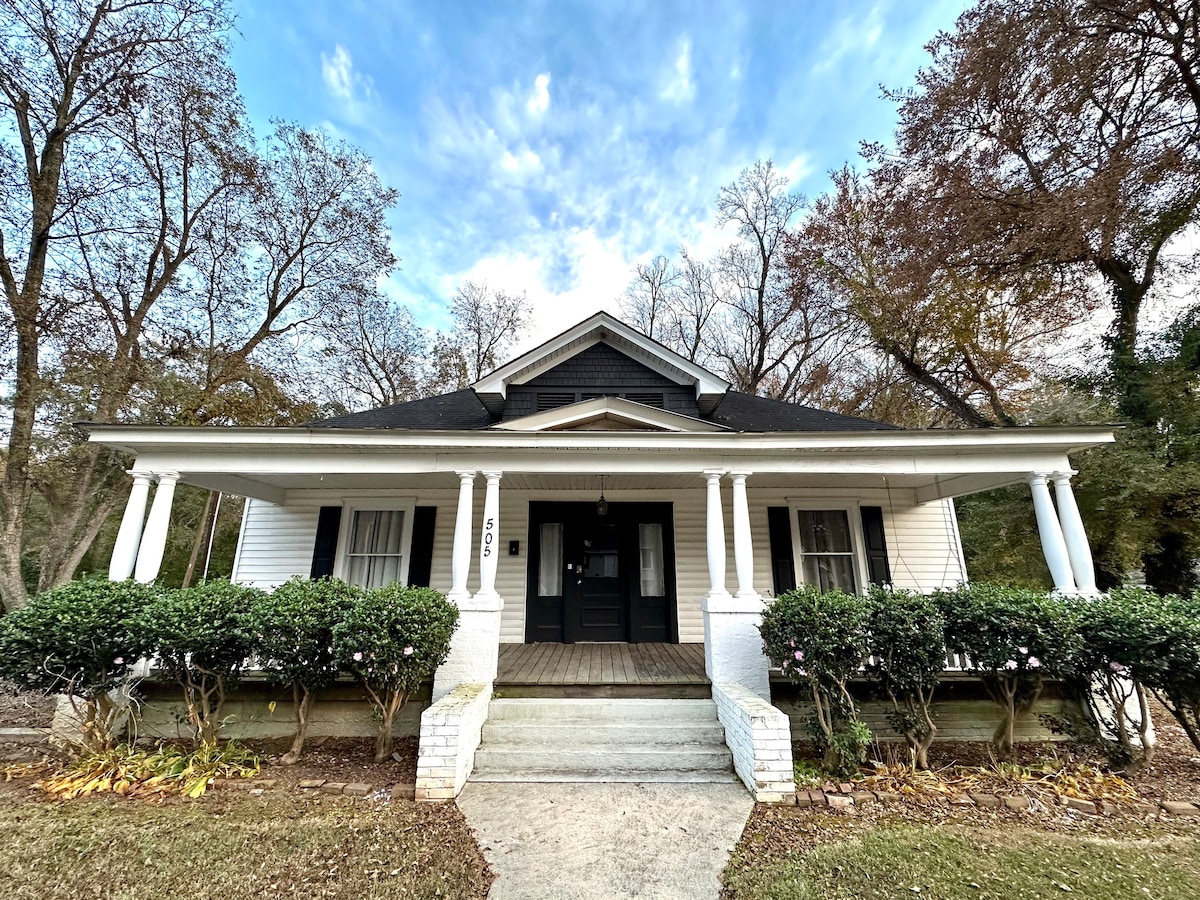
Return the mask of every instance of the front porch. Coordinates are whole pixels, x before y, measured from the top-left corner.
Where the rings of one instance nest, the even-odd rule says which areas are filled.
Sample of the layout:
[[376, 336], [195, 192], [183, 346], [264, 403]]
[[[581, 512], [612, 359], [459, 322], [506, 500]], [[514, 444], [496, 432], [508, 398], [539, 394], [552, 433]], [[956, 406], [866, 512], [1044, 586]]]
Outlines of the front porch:
[[[709, 679], [705, 676], [704, 645], [697, 643], [681, 644], [659, 643], [584, 643], [568, 644], [543, 642], [526, 644], [506, 643], [500, 646], [497, 675], [494, 683], [497, 692], [505, 696], [529, 696], [530, 688], [614, 688], [618, 693], [630, 688], [675, 688], [698, 687], [697, 696], [708, 696]], [[671, 696], [693, 695], [685, 691], [675, 692]], [[558, 691], [559, 696], [569, 695]]]

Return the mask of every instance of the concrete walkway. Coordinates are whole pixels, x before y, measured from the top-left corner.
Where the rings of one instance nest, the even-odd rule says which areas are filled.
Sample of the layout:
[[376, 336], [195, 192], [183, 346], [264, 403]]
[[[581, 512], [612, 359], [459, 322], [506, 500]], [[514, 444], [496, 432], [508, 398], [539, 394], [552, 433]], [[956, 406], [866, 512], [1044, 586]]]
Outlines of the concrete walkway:
[[470, 782], [456, 801], [479, 837], [487, 861], [499, 876], [489, 894], [489, 900], [556, 900], [560, 898], [609, 900], [630, 897], [660, 900], [715, 900], [719, 892], [719, 877], [754, 805], [741, 783], [660, 784], [578, 783], [496, 783]]

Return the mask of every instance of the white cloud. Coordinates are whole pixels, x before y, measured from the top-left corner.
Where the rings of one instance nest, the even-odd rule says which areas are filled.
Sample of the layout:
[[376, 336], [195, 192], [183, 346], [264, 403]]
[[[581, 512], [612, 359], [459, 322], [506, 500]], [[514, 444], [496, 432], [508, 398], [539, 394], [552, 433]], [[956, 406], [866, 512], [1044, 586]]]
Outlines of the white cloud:
[[505, 150], [500, 159], [500, 167], [509, 173], [521, 173], [540, 170], [542, 166], [541, 158], [531, 150], [527, 148], [519, 151], [515, 154], [509, 150]]
[[351, 57], [347, 50], [341, 45], [337, 45], [331, 58], [321, 53], [322, 69], [322, 75], [326, 85], [332, 94], [343, 99], [350, 99], [353, 94], [354, 78], [353, 65]]
[[695, 95], [695, 85], [692, 80], [691, 53], [691, 39], [686, 37], [680, 41], [680, 48], [675, 60], [673, 70], [659, 96], [664, 99], [674, 103], [683, 103], [691, 101]]
[[818, 61], [812, 68], [813, 75], [829, 72], [839, 65], [846, 56], [852, 53], [861, 53], [874, 47], [883, 33], [884, 19], [887, 3], [881, 2], [871, 7], [866, 16], [848, 16], [839, 20], [817, 50]]
[[549, 87], [551, 79], [549, 72], [536, 75], [533, 91], [526, 104], [529, 113], [536, 116], [545, 113], [549, 107], [550, 103]]

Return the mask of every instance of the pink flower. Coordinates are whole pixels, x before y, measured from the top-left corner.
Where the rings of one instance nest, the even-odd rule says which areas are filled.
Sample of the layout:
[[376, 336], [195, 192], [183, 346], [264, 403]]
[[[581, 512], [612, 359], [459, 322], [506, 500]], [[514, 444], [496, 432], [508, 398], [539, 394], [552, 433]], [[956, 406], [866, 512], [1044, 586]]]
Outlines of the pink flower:
[[796, 650], [794, 656], [795, 660], [802, 661], [804, 657], [803, 651]]
[[124, 663], [123, 657], [117, 657], [118, 658], [114, 659], [114, 665], [119, 665]]
[[1028, 660], [1028, 668], [1036, 668], [1040, 667], [1040, 660], [1036, 657], [1031, 656]]
[[1126, 667], [1122, 664], [1118, 662], [1114, 661], [1110, 663], [1110, 667], [1111, 671], [1118, 674], [1126, 671]]
[[363, 660], [363, 654], [360, 652], [356, 652], [353, 656], [354, 661], [359, 662]]
[[795, 640], [790, 638], [789, 642], [789, 646], [793, 648], [795, 648]]
[[408, 646], [403, 649], [403, 654], [406, 656], [410, 656], [414, 653], [414, 649], [412, 646]]
[[1003, 668], [1007, 670], [1013, 670], [1017, 668], [1017, 664], [1014, 660], [1009, 660], [1004, 664]]

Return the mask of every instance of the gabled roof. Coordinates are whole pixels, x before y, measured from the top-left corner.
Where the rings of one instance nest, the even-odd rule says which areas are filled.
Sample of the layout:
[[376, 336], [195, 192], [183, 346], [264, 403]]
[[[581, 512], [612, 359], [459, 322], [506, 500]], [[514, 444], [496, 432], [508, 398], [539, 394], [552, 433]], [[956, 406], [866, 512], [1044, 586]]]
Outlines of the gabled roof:
[[494, 413], [501, 414], [509, 385], [523, 384], [578, 353], [600, 342], [607, 343], [636, 360], [680, 384], [693, 388], [702, 414], [711, 411], [729, 389], [729, 383], [715, 374], [674, 352], [605, 312], [599, 312], [485, 376], [471, 386], [484, 405]]
[[464, 389], [446, 394], [311, 422], [309, 427], [328, 428], [369, 428], [443, 430], [476, 430], [490, 427], [499, 419], [485, 408], [472, 389]]
[[517, 431], [592, 430], [646, 430], [676, 432], [709, 432], [730, 430], [720, 425], [617, 397], [606, 396], [592, 399], [506, 421], [495, 426], [499, 429]]
[[706, 419], [738, 432], [785, 432], [898, 430], [898, 426], [874, 420], [828, 412], [814, 408], [730, 390], [716, 408]]

